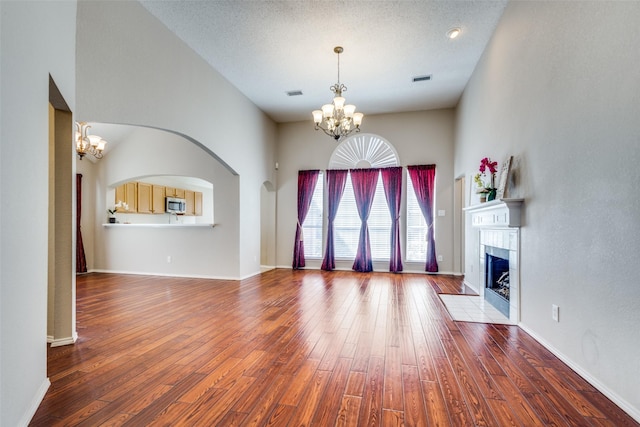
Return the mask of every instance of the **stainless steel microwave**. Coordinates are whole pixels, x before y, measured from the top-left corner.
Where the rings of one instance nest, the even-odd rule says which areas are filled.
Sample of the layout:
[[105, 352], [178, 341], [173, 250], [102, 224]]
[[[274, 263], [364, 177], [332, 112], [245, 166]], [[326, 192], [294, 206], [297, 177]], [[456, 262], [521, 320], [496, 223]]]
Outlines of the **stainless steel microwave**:
[[166, 205], [165, 210], [167, 213], [184, 214], [186, 211], [186, 200], [181, 198], [170, 197], [166, 197]]

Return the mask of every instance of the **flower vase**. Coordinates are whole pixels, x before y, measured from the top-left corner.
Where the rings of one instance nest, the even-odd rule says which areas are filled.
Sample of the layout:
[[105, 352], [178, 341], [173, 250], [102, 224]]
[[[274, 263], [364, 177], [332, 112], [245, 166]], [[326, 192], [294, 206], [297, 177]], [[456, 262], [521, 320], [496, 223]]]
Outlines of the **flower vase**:
[[487, 201], [490, 201], [495, 200], [496, 196], [496, 194], [497, 190], [495, 188], [491, 188], [487, 195]]
[[487, 200], [487, 193], [483, 192], [484, 193], [480, 193], [480, 201], [481, 203], [485, 203]]
[[112, 224], [116, 223], [116, 218], [114, 217], [109, 217], [108, 219], [109, 223], [113, 223]]

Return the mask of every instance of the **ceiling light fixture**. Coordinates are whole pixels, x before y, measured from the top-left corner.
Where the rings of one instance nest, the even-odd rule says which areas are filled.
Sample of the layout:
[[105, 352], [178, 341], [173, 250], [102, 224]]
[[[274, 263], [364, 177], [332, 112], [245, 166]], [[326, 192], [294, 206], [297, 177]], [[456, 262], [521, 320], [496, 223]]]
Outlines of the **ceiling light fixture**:
[[323, 105], [321, 110], [315, 110], [312, 112], [316, 130], [322, 129], [324, 133], [331, 137], [337, 141], [353, 132], [359, 132], [363, 117], [363, 113], [355, 113], [355, 105], [345, 105], [345, 99], [341, 94], [348, 89], [345, 85], [340, 83], [340, 67], [339, 56], [343, 51], [343, 47], [338, 46], [333, 49], [338, 56], [338, 82], [329, 88], [335, 95], [332, 104], [327, 104]]
[[451, 28], [447, 33], [447, 37], [451, 38], [449, 39], [454, 39], [460, 35], [461, 31], [461, 29], [456, 27], [457, 28]]
[[91, 155], [97, 159], [101, 159], [103, 156], [103, 151], [107, 143], [108, 142], [96, 135], [89, 135], [88, 131], [91, 126], [85, 122], [76, 122], [76, 127], [77, 129], [75, 135], [76, 151], [81, 161], [86, 154]]

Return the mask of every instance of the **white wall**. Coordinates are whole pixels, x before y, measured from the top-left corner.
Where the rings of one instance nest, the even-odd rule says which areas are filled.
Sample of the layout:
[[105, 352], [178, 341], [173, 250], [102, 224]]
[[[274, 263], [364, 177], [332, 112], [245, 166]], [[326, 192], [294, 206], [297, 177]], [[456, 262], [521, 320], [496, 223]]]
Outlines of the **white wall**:
[[[96, 214], [93, 223], [95, 238], [94, 248], [95, 258], [93, 269], [101, 271], [224, 278], [238, 278], [239, 228], [239, 178], [201, 148], [182, 137], [165, 131], [147, 128], [137, 128], [119, 143], [96, 164]], [[165, 175], [188, 176], [199, 178], [214, 184], [213, 216], [217, 224], [215, 228], [179, 228], [175, 229], [127, 227], [104, 227], [107, 208], [112, 207], [114, 198], [113, 189], [116, 184], [152, 175]], [[117, 214], [120, 219], [135, 222], [137, 214]], [[172, 257], [171, 263], [167, 263], [167, 255]]]
[[[638, 254], [640, 250], [640, 203], [637, 186], [640, 181], [640, 101], [637, 71], [640, 67], [640, 2], [511, 2], [462, 97], [457, 116], [455, 172], [473, 174], [483, 156], [500, 159], [513, 154], [517, 162], [513, 195], [524, 197], [524, 226], [521, 232], [521, 325], [547, 345], [640, 421], [640, 309], [640, 288], [637, 284]], [[551, 304], [560, 306], [560, 320], [557, 324], [551, 317]]]
[[76, 3], [72, 1], [62, 2], [35, 1], [31, 2], [1, 2], [1, 108], [0, 185], [3, 202], [0, 208], [1, 249], [0, 254], [0, 425], [9, 427], [26, 425], [35, 411], [49, 384], [46, 369], [48, 206], [48, 128], [49, 75], [50, 73], [72, 111], [75, 106], [75, 49]]
[[[436, 253], [443, 256], [443, 261], [438, 263], [440, 271], [452, 273], [453, 267], [453, 188], [454, 182], [453, 167], [454, 111], [448, 109], [383, 115], [366, 116], [362, 126], [364, 132], [380, 135], [396, 148], [402, 166], [421, 164], [437, 164], [435, 209], [446, 211], [446, 217], [435, 217], [436, 241]], [[290, 267], [292, 263], [293, 244], [297, 219], [297, 170], [310, 169], [327, 169], [331, 155], [336, 147], [336, 142], [320, 131], [314, 131], [312, 120], [303, 122], [279, 124], [278, 158], [279, 166], [278, 174], [277, 217], [277, 266]], [[401, 238], [403, 250], [406, 237], [405, 218], [405, 196], [402, 200]], [[405, 271], [413, 271], [424, 272], [425, 263], [411, 263], [403, 261]], [[349, 261], [336, 261], [336, 268], [351, 269], [354, 260]], [[384, 262], [374, 262], [374, 269], [388, 272], [388, 261]], [[321, 260], [313, 260], [307, 259], [307, 268], [320, 268]], [[402, 193], [406, 194], [406, 181]]]
[[80, 2], [78, 9], [77, 68], [78, 117], [84, 120], [111, 123], [141, 125], [170, 130], [192, 138], [217, 156], [239, 175], [237, 202], [236, 226], [239, 230], [231, 245], [238, 245], [236, 250], [227, 250], [220, 254], [221, 262], [228, 266], [237, 265], [234, 277], [244, 277], [260, 272], [260, 189], [264, 181], [273, 181], [276, 125], [269, 119], [233, 86], [207, 64], [137, 2]]

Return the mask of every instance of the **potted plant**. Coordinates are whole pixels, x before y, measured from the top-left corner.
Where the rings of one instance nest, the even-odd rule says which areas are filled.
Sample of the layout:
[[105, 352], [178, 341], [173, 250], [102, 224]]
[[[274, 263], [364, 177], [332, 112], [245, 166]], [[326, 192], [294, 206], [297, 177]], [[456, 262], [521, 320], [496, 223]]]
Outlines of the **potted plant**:
[[116, 219], [115, 214], [118, 210], [118, 208], [123, 208], [128, 211], [128, 204], [121, 201], [118, 201], [118, 203], [114, 205], [115, 206], [111, 209], [107, 209], [107, 210], [109, 214], [108, 222], [111, 223], [116, 223]]
[[497, 162], [493, 161], [490, 158], [486, 157], [481, 160], [479, 171], [474, 177], [474, 181], [477, 186], [476, 192], [480, 194], [481, 202], [495, 200], [497, 188], [495, 186], [495, 176], [497, 172]]

